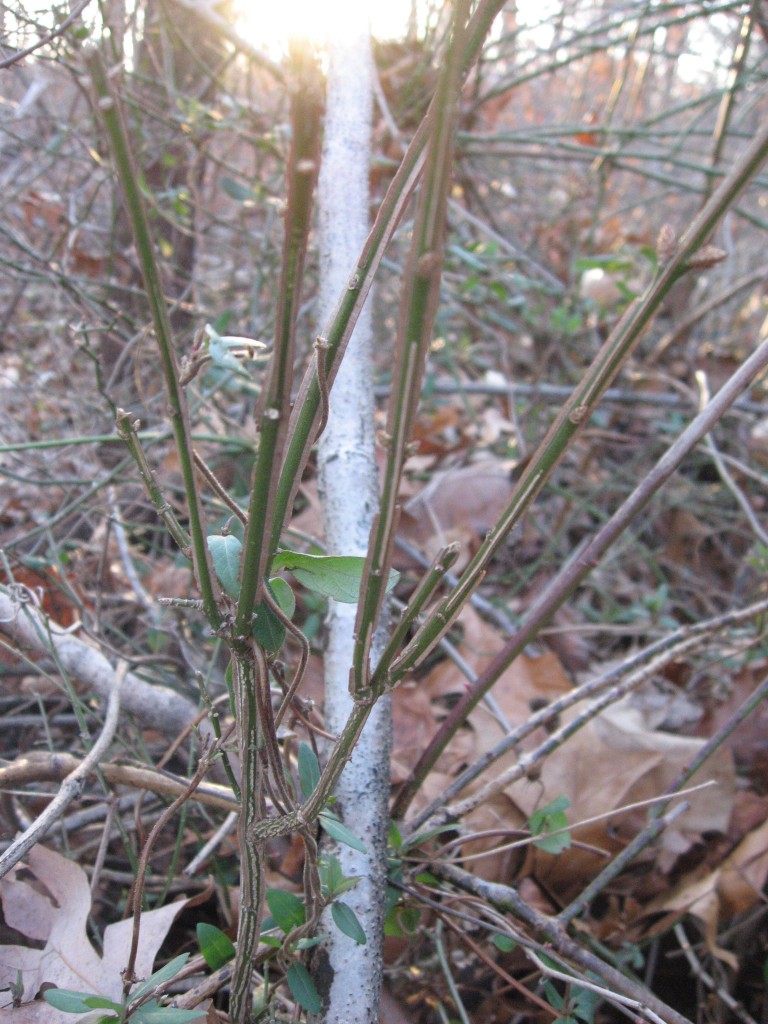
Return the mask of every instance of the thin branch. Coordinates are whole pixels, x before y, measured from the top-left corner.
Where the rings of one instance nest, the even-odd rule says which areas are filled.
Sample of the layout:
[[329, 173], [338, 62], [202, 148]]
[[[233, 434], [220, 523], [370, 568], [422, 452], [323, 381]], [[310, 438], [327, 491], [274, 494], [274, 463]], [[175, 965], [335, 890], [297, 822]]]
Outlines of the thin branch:
[[116, 731], [119, 717], [121, 688], [127, 673], [127, 663], [121, 662], [115, 675], [114, 684], [108, 700], [104, 726], [93, 746], [81, 763], [64, 779], [56, 796], [46, 808], [0, 857], [0, 878], [4, 877], [12, 867], [20, 861], [36, 843], [40, 841], [73, 800], [80, 796], [84, 781], [96, 768], [112, 742]]
[[0, 70], [6, 69], [62, 35], [80, 16], [92, 0], [81, 0], [63, 21], [35, 43], [22, 50], [16, 52], [9, 57], [0, 61]]
[[591, 973], [602, 979], [606, 987], [614, 993], [636, 1001], [638, 1007], [648, 1010], [667, 1024], [690, 1024], [689, 1020], [659, 999], [644, 986], [581, 947], [551, 918], [539, 912], [525, 902], [513, 887], [482, 880], [469, 872], [449, 864], [435, 862], [430, 864], [430, 871], [461, 889], [473, 893], [499, 909], [507, 912], [528, 925], [540, 941], [550, 944], [552, 950], [583, 971]]

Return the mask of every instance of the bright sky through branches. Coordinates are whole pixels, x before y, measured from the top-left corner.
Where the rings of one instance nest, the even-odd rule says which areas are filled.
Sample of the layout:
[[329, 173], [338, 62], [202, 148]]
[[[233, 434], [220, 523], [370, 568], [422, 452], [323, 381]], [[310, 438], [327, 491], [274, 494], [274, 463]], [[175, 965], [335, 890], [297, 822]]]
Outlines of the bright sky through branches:
[[323, 46], [331, 39], [342, 39], [349, 27], [359, 25], [360, 7], [367, 9], [373, 34], [379, 38], [403, 38], [406, 34], [414, 0], [270, 0], [266, 3], [255, 3], [251, 0], [241, 0], [236, 22], [240, 32], [257, 48], [271, 51], [284, 49], [290, 36], [299, 36]]

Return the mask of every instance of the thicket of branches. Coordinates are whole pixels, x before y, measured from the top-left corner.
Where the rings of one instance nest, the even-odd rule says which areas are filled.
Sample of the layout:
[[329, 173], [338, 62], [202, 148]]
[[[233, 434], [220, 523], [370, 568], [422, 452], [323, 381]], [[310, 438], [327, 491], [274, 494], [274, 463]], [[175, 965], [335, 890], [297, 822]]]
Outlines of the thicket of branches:
[[[540, 15], [496, 0], [436, 5], [398, 41], [374, 41], [370, 235], [338, 295], [326, 295], [313, 206], [325, 104], [322, 56], [298, 45], [278, 60], [239, 35], [230, 6], [148, 0], [136, 7], [110, 1], [60, 12], [3, 6], [0, 279], [0, 631], [4, 744], [2, 882], [8, 1020], [65, 1020], [67, 1008], [110, 1020], [338, 1019], [323, 938], [330, 930], [366, 963], [367, 1020], [614, 1020], [762, 1019], [767, 956], [762, 893], [768, 870], [764, 760], [766, 508], [766, 197], [768, 23], [761, 3], [557, 5]], [[365, 558], [326, 558], [314, 448], [334, 401], [334, 382], [366, 294], [371, 316], [381, 501]], [[394, 723], [391, 777], [376, 780], [392, 812], [367, 832], [334, 788], [374, 704], [392, 700]], [[329, 733], [322, 687], [327, 607], [359, 598], [350, 629], [350, 709]], [[345, 849], [378, 849], [371, 909], [358, 907]], [[63, 918], [77, 919], [75, 952], [62, 948]], [[42, 1001], [42, 983], [81, 993]], [[54, 849], [84, 868], [88, 881], [54, 858]], [[322, 453], [321, 485], [333, 471], [334, 451]], [[132, 919], [121, 940], [106, 938], [122, 918]], [[78, 977], [107, 1003], [88, 1004]]]

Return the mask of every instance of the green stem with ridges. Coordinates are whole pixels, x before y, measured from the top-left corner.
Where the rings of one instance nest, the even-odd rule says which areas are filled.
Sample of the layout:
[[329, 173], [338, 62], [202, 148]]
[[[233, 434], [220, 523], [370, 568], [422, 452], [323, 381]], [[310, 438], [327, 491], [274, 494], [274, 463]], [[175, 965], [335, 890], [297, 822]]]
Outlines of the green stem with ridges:
[[443, 260], [447, 205], [453, 162], [465, 34], [469, 9], [468, 0], [457, 0], [454, 12], [453, 29], [435, 100], [434, 129], [430, 141], [401, 299], [400, 322], [387, 421], [388, 458], [384, 472], [379, 514], [374, 523], [358, 609], [353, 669], [353, 688], [361, 694], [369, 684], [370, 644], [385, 594], [401, 479], [421, 395], [421, 383], [438, 305]]
[[236, 959], [232, 976], [230, 1015], [235, 1024], [246, 1024], [250, 1015], [252, 970], [260, 936], [264, 885], [264, 858], [263, 843], [255, 835], [258, 824], [266, 819], [261, 762], [263, 737], [258, 705], [258, 691], [269, 686], [268, 669], [263, 651], [248, 641], [238, 645], [233, 658], [233, 679], [235, 695], [238, 745], [241, 762], [241, 803], [238, 824], [238, 842], [240, 854], [240, 893]]
[[188, 506], [193, 565], [202, 597], [205, 614], [212, 629], [219, 628], [221, 617], [218, 604], [218, 586], [212, 572], [206, 537], [205, 522], [200, 502], [191, 448], [191, 433], [186, 402], [180, 385], [169, 316], [149, 225], [139, 184], [139, 176], [118, 102], [111, 89], [106, 70], [98, 51], [94, 49], [86, 55], [86, 64], [93, 84], [118, 176], [124, 195], [151, 313], [170, 408], [171, 420]]
[[[370, 289], [375, 274], [421, 173], [426, 148], [431, 136], [436, 105], [434, 100], [406, 151], [381, 206], [357, 266], [353, 269], [348, 287], [343, 294], [323, 335], [327, 348], [323, 351], [325, 387], [331, 388], [356, 321]], [[276, 493], [271, 543], [274, 551], [291, 514], [292, 504], [313, 445], [322, 410], [322, 392], [318, 382], [316, 369], [312, 367], [307, 371], [298, 394], [291, 419], [280, 481]], [[467, 73], [478, 57], [482, 44], [496, 17], [504, 6], [504, 0], [482, 0], [467, 26], [462, 57], [462, 76]]]
[[317, 175], [322, 97], [317, 66], [313, 58], [294, 51], [293, 58], [296, 81], [292, 102], [292, 138], [288, 169], [288, 191], [282, 267], [278, 301], [276, 336], [273, 357], [260, 420], [259, 445], [252, 485], [242, 557], [241, 586], [235, 621], [235, 634], [242, 637], [249, 633], [251, 619], [280, 536], [282, 521], [279, 504], [275, 517], [275, 495], [284, 462], [284, 448], [290, 405], [294, 351], [295, 325], [299, 303], [307, 243], [310, 231], [314, 189]]

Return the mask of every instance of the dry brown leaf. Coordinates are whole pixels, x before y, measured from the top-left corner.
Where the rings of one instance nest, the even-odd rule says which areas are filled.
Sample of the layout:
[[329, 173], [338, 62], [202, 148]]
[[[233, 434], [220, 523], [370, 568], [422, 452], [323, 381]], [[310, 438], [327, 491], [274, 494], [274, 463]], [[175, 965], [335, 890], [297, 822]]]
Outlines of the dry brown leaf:
[[462, 467], [454, 468], [435, 474], [429, 484], [405, 504], [400, 523], [400, 535], [432, 558], [443, 545], [458, 540], [462, 546], [462, 552], [455, 568], [458, 572], [466, 563], [484, 535], [497, 519], [507, 504], [512, 488], [509, 465], [495, 460], [487, 459]]
[[438, 723], [432, 703], [422, 687], [413, 683], [406, 683], [395, 690], [392, 696], [393, 730], [393, 747], [391, 763], [392, 782], [395, 786], [407, 778], [438, 727]]
[[645, 915], [661, 913], [666, 915], [654, 930], [666, 928], [683, 914], [693, 915], [702, 922], [707, 946], [710, 952], [737, 970], [739, 965], [733, 953], [718, 946], [717, 936], [722, 924], [736, 914], [750, 909], [762, 900], [762, 890], [768, 876], [768, 820], [748, 834], [716, 869], [703, 874], [699, 872], [687, 877], [670, 893], [656, 899], [645, 908]]
[[[527, 814], [561, 796], [569, 797], [568, 819], [573, 825], [596, 816], [616, 812], [606, 819], [573, 830], [573, 839], [596, 848], [594, 852], [576, 846], [558, 858], [536, 848], [534, 858], [534, 875], [552, 892], [557, 893], [566, 901], [576, 895], [587, 879], [604, 866], [608, 854], [614, 854], [643, 827], [647, 819], [647, 808], [623, 812], [628, 805], [662, 795], [705, 742], [648, 728], [641, 710], [622, 700], [583, 727], [546, 759], [536, 782], [521, 780], [507, 789], [514, 800]], [[718, 784], [686, 797], [692, 807], [664, 832], [655, 856], [658, 865], [666, 871], [703, 831], [726, 831], [733, 805], [735, 776], [731, 755], [722, 749], [693, 777], [692, 786], [711, 779]]]
[[[99, 956], [87, 937], [86, 926], [91, 906], [90, 884], [86, 875], [79, 865], [38, 844], [30, 852], [25, 862], [37, 881], [37, 888], [21, 878], [24, 865], [19, 865], [0, 881], [0, 892], [6, 924], [33, 940], [46, 943], [42, 950], [7, 944], [0, 951], [0, 989], [15, 985], [19, 971], [23, 981], [22, 1006], [0, 1010], [0, 1016], [10, 1024], [72, 1024], [72, 1015], [57, 1010], [44, 1001], [34, 1001], [43, 984], [80, 992], [93, 993], [120, 1002], [122, 990], [121, 972], [127, 965], [133, 926], [132, 918], [108, 925], [103, 935], [103, 956]], [[149, 978], [158, 951], [176, 917], [189, 901], [183, 900], [142, 914], [136, 973], [139, 978]]]

